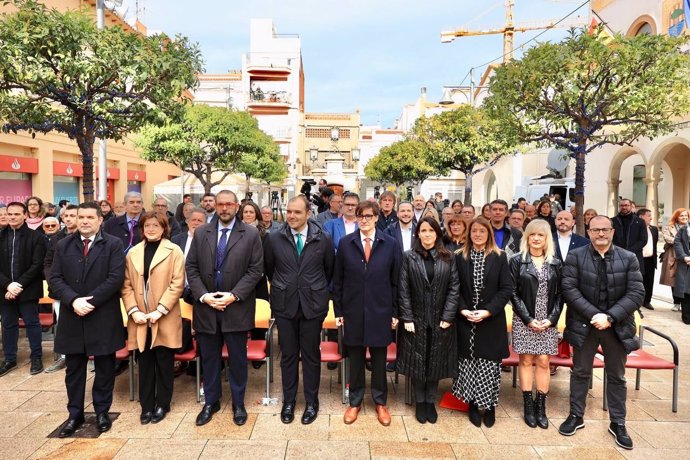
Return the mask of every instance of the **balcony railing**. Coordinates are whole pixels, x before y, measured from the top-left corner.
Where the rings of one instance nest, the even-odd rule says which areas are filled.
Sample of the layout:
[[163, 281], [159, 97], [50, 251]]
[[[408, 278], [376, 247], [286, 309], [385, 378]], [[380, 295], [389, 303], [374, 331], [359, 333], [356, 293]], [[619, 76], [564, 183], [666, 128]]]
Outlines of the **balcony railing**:
[[291, 105], [291, 93], [284, 91], [262, 90], [260, 87], [250, 91], [249, 103], [275, 104], [286, 105]]

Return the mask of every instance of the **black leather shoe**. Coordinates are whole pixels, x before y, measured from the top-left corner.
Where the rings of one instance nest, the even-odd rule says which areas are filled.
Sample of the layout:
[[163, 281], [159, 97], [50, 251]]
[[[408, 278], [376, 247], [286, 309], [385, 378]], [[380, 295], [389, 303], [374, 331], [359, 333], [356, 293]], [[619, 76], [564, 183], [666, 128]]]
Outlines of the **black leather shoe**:
[[415, 416], [418, 422], [424, 425], [427, 421], [426, 403], [422, 402], [418, 402], [416, 403], [415, 412]]
[[233, 413], [233, 421], [236, 425], [241, 426], [245, 424], [247, 420], [248, 416], [246, 410], [244, 406], [238, 406], [232, 405]]
[[572, 414], [569, 414], [566, 420], [560, 425], [559, 429], [559, 433], [565, 436], [570, 436], [574, 435], [577, 430], [585, 427], [585, 425], [582, 417], [578, 417]]
[[644, 305], [643, 304], [644, 308], [645, 308], [649, 310], [654, 310], [654, 307], [650, 304], [649, 303]]
[[112, 425], [112, 421], [111, 421], [107, 412], [103, 412], [103, 413], [97, 415], [97, 430], [101, 433], [106, 432], [110, 429]]
[[484, 425], [488, 428], [491, 428], [495, 423], [495, 408], [490, 408], [492, 409], [486, 409], [484, 413], [483, 420]]
[[31, 375], [35, 375], [40, 373], [43, 372], [44, 368], [41, 358], [31, 359], [30, 374]]
[[481, 426], [481, 414], [480, 414], [478, 406], [474, 403], [470, 402], [469, 413], [469, 419], [474, 426], [479, 427]]
[[155, 424], [163, 420], [165, 417], [168, 411], [160, 407], [156, 407], [156, 408], [152, 414], [151, 419], [151, 423]]
[[212, 404], [205, 404], [196, 419], [196, 425], [201, 426], [206, 424], [212, 420], [213, 414], [220, 411], [221, 408], [219, 400]]
[[252, 361], [252, 367], [255, 369], [259, 369], [263, 366], [265, 362], [263, 361]]
[[17, 365], [16, 361], [4, 361], [0, 367], [0, 376], [2, 376], [8, 373], [14, 369], [15, 369]]
[[633, 442], [627, 432], [625, 425], [623, 424], [610, 423], [609, 432], [614, 436], [616, 444], [621, 447], [628, 450], [633, 450]]
[[59, 438], [64, 438], [72, 436], [79, 427], [83, 424], [84, 420], [83, 416], [76, 419], [68, 419], [59, 432], [58, 435]]
[[319, 407], [318, 403], [306, 403], [306, 407], [301, 419], [301, 423], [305, 425], [311, 424], [317, 417], [318, 413]]
[[295, 402], [284, 402], [281, 411], [281, 420], [284, 424], [288, 424], [293, 422], [294, 418]]
[[140, 416], [140, 421], [142, 425], [144, 425], [150, 423], [152, 418], [153, 413], [149, 411], [145, 412], [142, 412]]
[[327, 369], [330, 370], [335, 370], [337, 367], [337, 363], [333, 362], [328, 362], [327, 365]]

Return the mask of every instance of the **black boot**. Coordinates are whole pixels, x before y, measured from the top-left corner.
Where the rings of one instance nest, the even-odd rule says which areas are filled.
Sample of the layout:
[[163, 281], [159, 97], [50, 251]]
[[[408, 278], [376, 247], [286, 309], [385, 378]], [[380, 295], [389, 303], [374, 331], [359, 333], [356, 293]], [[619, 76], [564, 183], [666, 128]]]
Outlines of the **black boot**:
[[544, 429], [548, 429], [549, 423], [548, 419], [546, 415], [546, 400], [547, 394], [537, 391], [535, 403], [536, 419], [537, 424], [540, 428]]
[[469, 418], [471, 422], [474, 426], [479, 427], [481, 426], [481, 415], [478, 407], [474, 402], [470, 402], [469, 407]]
[[534, 402], [532, 391], [523, 391], [524, 409], [524, 420], [527, 425], [532, 428], [537, 427], [537, 419], [535, 415], [535, 400]]

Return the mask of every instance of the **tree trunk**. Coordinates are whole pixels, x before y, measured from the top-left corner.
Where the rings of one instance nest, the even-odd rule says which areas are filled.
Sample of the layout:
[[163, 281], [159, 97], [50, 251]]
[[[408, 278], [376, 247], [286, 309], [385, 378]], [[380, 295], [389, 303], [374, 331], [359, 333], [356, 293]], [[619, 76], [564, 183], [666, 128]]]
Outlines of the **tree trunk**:
[[585, 236], [584, 219], [584, 201], [586, 153], [586, 139], [580, 139], [575, 156], [576, 163], [575, 184], [576, 230], [577, 235]]
[[251, 177], [250, 176], [245, 174], [246, 179], [245, 186], [245, 197], [247, 197], [251, 189], [250, 184]]
[[94, 196], [95, 192], [94, 185], [94, 155], [93, 150], [95, 141], [95, 137], [80, 136], [76, 136], [76, 141], [81, 153], [83, 170], [82, 185], [82, 190], [84, 198], [84, 202], [94, 201]]
[[472, 189], [473, 171], [464, 171], [465, 176], [464, 199], [464, 205], [468, 206], [472, 206]]
[[205, 179], [204, 187], [205, 193], [211, 193], [212, 183], [212, 165], [210, 164], [206, 164], [205, 166], [206, 170], [203, 174], [205, 175]]

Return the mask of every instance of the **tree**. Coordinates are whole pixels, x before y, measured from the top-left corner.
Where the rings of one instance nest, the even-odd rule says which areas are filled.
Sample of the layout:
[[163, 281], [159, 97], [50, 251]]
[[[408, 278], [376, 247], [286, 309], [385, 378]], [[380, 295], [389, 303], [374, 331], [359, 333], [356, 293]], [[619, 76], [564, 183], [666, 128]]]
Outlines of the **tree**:
[[365, 168], [365, 175], [374, 182], [391, 183], [397, 186], [407, 183], [420, 184], [436, 171], [426, 161], [425, 146], [417, 140], [406, 139], [394, 143], [389, 146], [383, 147], [377, 155], [370, 159]]
[[516, 151], [516, 138], [503, 132], [502, 127], [497, 121], [488, 116], [485, 110], [468, 105], [464, 105], [456, 109], [439, 113], [430, 117], [422, 117], [417, 119], [411, 134], [425, 145], [429, 164], [441, 174], [446, 174], [450, 170], [461, 171], [465, 176], [465, 188], [464, 203], [472, 204], [472, 184], [473, 176], [496, 163], [503, 156]]
[[247, 112], [235, 111], [220, 107], [212, 107], [204, 105], [187, 106], [181, 121], [170, 120], [162, 126], [151, 125], [143, 128], [136, 143], [142, 150], [142, 157], [149, 161], [164, 161], [178, 165], [182, 170], [195, 176], [203, 186], [206, 192], [210, 192], [212, 187], [221, 183], [230, 173], [239, 172], [242, 159], [248, 155], [258, 159], [276, 152], [276, 146], [271, 137], [259, 130], [257, 121]]
[[2, 2], [15, 5], [18, 11], [3, 14], [0, 24], [0, 116], [4, 132], [28, 131], [32, 134], [55, 131], [65, 134], [77, 143], [82, 156], [84, 198], [88, 201], [94, 198], [93, 173], [93, 146], [96, 138], [120, 140], [146, 123], [160, 120], [162, 113], [175, 113], [183, 102], [182, 93], [197, 83], [196, 75], [203, 69], [199, 49], [183, 37], [170, 38], [164, 35], [147, 37], [114, 27], [97, 30], [94, 20], [81, 11], [60, 12], [33, 0], [14, 0]]
[[237, 169], [246, 176], [246, 188], [245, 193], [249, 191], [250, 179], [256, 179], [269, 185], [276, 182], [281, 182], [287, 177], [287, 171], [285, 163], [279, 152], [278, 146], [270, 137], [266, 136], [266, 141], [270, 143], [264, 150], [242, 154]]
[[485, 100], [485, 105], [494, 116], [502, 120], [506, 130], [513, 133], [525, 142], [547, 143], [566, 150], [576, 163], [575, 193], [577, 232], [584, 232], [583, 218], [586, 156], [605, 144], [629, 145], [642, 137], [650, 137], [673, 130], [677, 117], [688, 113], [690, 90], [690, 57], [679, 50], [688, 37], [676, 38], [659, 35], [640, 35], [633, 37], [618, 35], [605, 37], [602, 28], [591, 34], [584, 30], [573, 30], [568, 37], [559, 43], [545, 43], [528, 50], [520, 61], [514, 61], [498, 68], [490, 81], [491, 96]]

